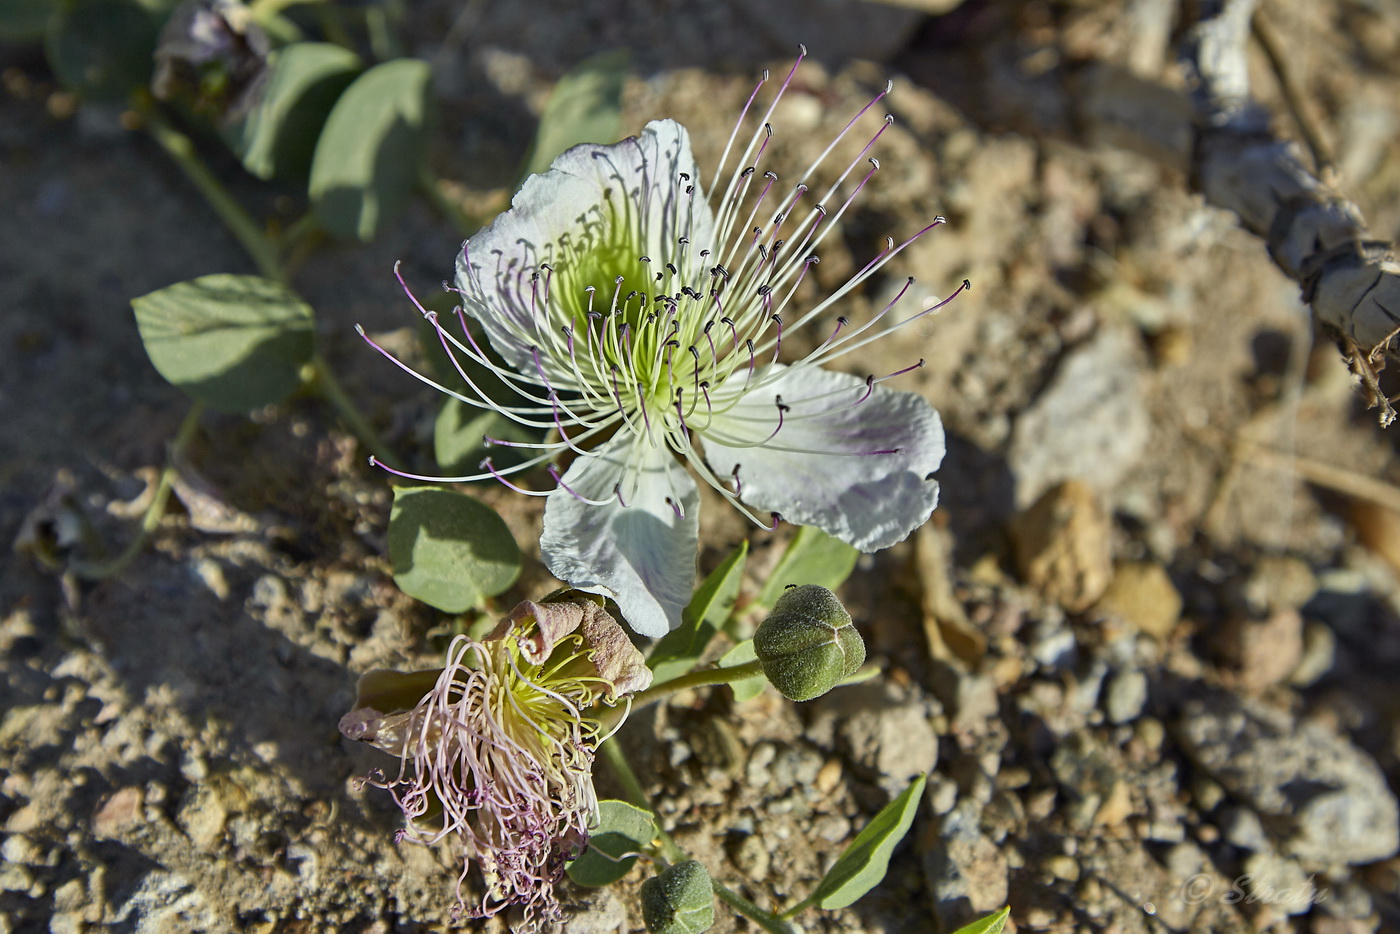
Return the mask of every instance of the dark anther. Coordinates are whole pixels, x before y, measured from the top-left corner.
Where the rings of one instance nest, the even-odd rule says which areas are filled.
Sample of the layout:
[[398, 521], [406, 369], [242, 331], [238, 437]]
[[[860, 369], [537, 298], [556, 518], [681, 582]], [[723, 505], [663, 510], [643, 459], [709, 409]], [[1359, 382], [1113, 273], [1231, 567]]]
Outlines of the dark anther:
[[764, 126], [765, 131], [768, 136], [771, 137], [773, 130], [771, 124], [765, 123]]
[[749, 166], [742, 171], [739, 178], [745, 178], [752, 174], [756, 171], [756, 166]]
[[784, 586], [784, 590], [788, 590], [798, 588], [796, 587], [800, 586], [794, 583], [790, 583]]
[[839, 325], [844, 326], [849, 325], [849, 319], [844, 316], [838, 316], [837, 321]]
[[619, 274], [615, 279], [615, 284], [620, 285], [625, 281], [625, 276]]
[[778, 177], [776, 173], [770, 170], [766, 171], [764, 177], [771, 181], [777, 181]]
[[686, 181], [690, 181], [690, 175], [687, 173], [681, 172], [683, 173], [679, 173], [679, 178]]
[[678, 245], [688, 245], [690, 242], [689, 238], [683, 236], [678, 239]]
[[895, 122], [895, 118], [893, 114], [887, 113], [886, 112], [884, 120], [887, 125], [891, 125]]
[[770, 285], [764, 284], [757, 287], [757, 294], [763, 296], [771, 293], [772, 289]]
[[670, 262], [666, 262], [666, 268], [674, 275], [678, 275], [678, 271], [676, 266]]
[[874, 168], [878, 170], [880, 168], [880, 164], [878, 159], [872, 157], [867, 160], [871, 163]]
[[639, 257], [639, 262], [646, 263], [650, 263], [651, 261], [650, 257], [644, 255]]
[[820, 258], [816, 254], [812, 254], [803, 261], [807, 264], [813, 264], [811, 265], [819, 264]]

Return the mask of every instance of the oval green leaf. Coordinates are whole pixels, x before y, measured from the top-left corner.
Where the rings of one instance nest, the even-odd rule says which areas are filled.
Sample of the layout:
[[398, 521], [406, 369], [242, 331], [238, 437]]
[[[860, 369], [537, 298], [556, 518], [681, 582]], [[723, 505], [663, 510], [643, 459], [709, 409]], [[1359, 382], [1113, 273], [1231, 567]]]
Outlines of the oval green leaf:
[[847, 907], [884, 879], [892, 852], [911, 827], [926, 781], [926, 776], [920, 775], [908, 788], [883, 808], [857, 836], [825, 875], [808, 901], [813, 902], [828, 910]]
[[226, 140], [249, 172], [261, 179], [302, 177], [308, 172], [317, 140], [335, 102], [360, 70], [360, 57], [343, 47], [329, 43], [299, 42], [275, 50], [269, 55], [265, 82], [258, 94], [258, 101], [247, 114], [225, 131]]
[[241, 413], [285, 399], [299, 385], [301, 368], [314, 356], [313, 311], [297, 295], [278, 283], [255, 276], [217, 274], [175, 284], [132, 300], [140, 336], [153, 365], [166, 380], [194, 398], [225, 412]]
[[748, 547], [745, 540], [701, 583], [683, 613], [681, 626], [660, 639], [653, 648], [648, 663], [653, 672], [654, 683], [662, 683], [690, 671], [701, 656], [712, 638], [729, 617], [739, 593]]
[[702, 934], [714, 924], [714, 894], [712, 880], [706, 868], [696, 860], [686, 860], [675, 864], [643, 883], [640, 894], [642, 902], [644, 923], [651, 934]]
[[449, 613], [460, 613], [509, 588], [519, 576], [521, 562], [519, 549], [504, 521], [493, 510], [468, 495], [433, 487], [400, 487], [395, 489], [388, 534], [389, 551], [395, 582], [406, 594]]
[[158, 24], [148, 12], [137, 4], [118, 0], [81, 0], [68, 6], [50, 21], [46, 41], [46, 52], [50, 65], [60, 82], [84, 99], [102, 102], [123, 101], [131, 91], [149, 83], [154, 67], [153, 56], [158, 34]]
[[[722, 668], [734, 667], [757, 660], [752, 638], [736, 644], [718, 660], [718, 666]], [[768, 682], [762, 674], [729, 683], [736, 702], [743, 702], [760, 695]]]
[[431, 104], [429, 65], [421, 60], [401, 59], [375, 66], [350, 84], [336, 102], [317, 142], [310, 172], [309, 193], [319, 221], [328, 233], [346, 239], [371, 240], [379, 229], [406, 206], [422, 169]]
[[849, 577], [859, 556], [858, 550], [815, 527], [803, 526], [798, 531], [766, 583], [756, 602], [765, 607], [772, 607], [789, 584], [803, 585], [816, 584], [835, 591]]
[[[495, 411], [467, 404], [456, 398], [447, 397], [434, 424], [434, 450], [439, 469], [447, 474], [475, 473], [481, 460], [490, 453], [497, 470], [525, 461], [529, 448], [487, 446], [484, 437], [525, 444], [544, 441], [545, 431], [524, 426]], [[420, 335], [433, 375], [446, 386], [462, 386], [463, 375], [488, 399], [503, 406], [515, 404], [517, 393], [490, 368], [464, 354], [456, 353], [456, 364], [445, 352], [438, 331], [424, 321], [420, 329]], [[445, 293], [428, 300], [424, 305], [447, 318], [453, 317], [454, 295]], [[481, 331], [473, 330], [472, 336], [479, 346], [488, 346]], [[463, 389], [464, 394], [476, 395], [470, 386]], [[499, 360], [493, 357], [492, 362], [499, 365]]]
[[659, 833], [652, 813], [619, 800], [604, 800], [599, 803], [599, 824], [591, 833], [587, 849], [565, 868], [569, 876], [576, 884], [592, 887], [609, 885], [625, 876], [635, 862], [637, 857], [623, 855], [643, 851]]
[[557, 156], [573, 146], [586, 143], [614, 143], [620, 134], [622, 88], [630, 63], [628, 50], [620, 49], [597, 54], [586, 59], [557, 83], [541, 117], [534, 144], [524, 172], [526, 176], [546, 171]]
[[958, 930], [953, 934], [1002, 934], [1010, 913], [1010, 906], [1006, 907], [992, 914], [982, 918]]

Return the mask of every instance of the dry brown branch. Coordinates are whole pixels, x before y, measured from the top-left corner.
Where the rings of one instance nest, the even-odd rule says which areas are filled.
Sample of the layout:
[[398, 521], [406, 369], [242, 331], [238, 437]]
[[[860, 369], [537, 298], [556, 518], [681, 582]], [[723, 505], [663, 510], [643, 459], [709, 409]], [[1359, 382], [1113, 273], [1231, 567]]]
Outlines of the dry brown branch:
[[[1245, 227], [1265, 239], [1272, 258], [1282, 271], [1298, 282], [1320, 325], [1344, 347], [1361, 348], [1360, 356], [1370, 358], [1373, 349], [1400, 360], [1400, 351], [1388, 341], [1400, 325], [1400, 266], [1391, 243], [1370, 239], [1358, 207], [1321, 181], [1304, 164], [1299, 147], [1270, 133], [1268, 114], [1250, 98], [1245, 53], [1256, 0], [1210, 0], [1201, 4], [1201, 15], [1185, 45], [1184, 62], [1196, 81], [1193, 98], [1197, 128], [1191, 174], [1209, 202], [1236, 212]], [[1394, 421], [1394, 410], [1381, 404], [1382, 426]]]

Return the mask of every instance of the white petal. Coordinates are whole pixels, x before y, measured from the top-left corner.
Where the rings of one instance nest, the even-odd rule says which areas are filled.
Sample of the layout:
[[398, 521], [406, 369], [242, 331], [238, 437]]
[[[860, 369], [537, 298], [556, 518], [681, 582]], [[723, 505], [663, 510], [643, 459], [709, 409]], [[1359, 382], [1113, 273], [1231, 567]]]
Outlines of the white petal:
[[[562, 478], [572, 493], [562, 487], [548, 497], [541, 540], [542, 557], [553, 574], [576, 588], [613, 597], [629, 625], [642, 636], [658, 637], [680, 625], [681, 614], [693, 591], [698, 543], [699, 496], [693, 481], [667, 450], [654, 450], [643, 439], [621, 433], [591, 457], [577, 459]], [[610, 498], [621, 482], [625, 506], [616, 501], [605, 506], [589, 505], [578, 497], [599, 501]], [[679, 517], [666, 498], [679, 503], [685, 517]]]
[[[595, 308], [606, 312], [613, 296], [616, 274], [629, 273], [642, 288], [651, 278], [639, 257], [648, 256], [654, 269], [681, 256], [677, 238], [688, 237], [693, 244], [684, 253], [693, 268], [700, 267], [699, 250], [712, 248], [713, 217], [702, 190], [687, 130], [672, 120], [649, 122], [642, 135], [611, 145], [587, 144], [573, 147], [556, 158], [549, 171], [529, 177], [512, 199], [512, 206], [470, 239], [457, 260], [457, 287], [461, 290], [464, 310], [482, 323], [496, 351], [520, 372], [536, 378], [539, 372], [533, 348], [557, 339], [560, 326], [574, 324], [573, 309], [588, 307], [586, 294], [557, 295], [570, 255], [581, 251], [606, 267], [625, 266], [577, 286], [593, 285]], [[548, 312], [541, 297], [547, 273], [553, 286]]]
[[[790, 368], [777, 365], [756, 373], [752, 388], [739, 403], [708, 426], [702, 437], [706, 457], [716, 473], [724, 477], [737, 464], [742, 500], [760, 509], [778, 512], [785, 521], [800, 525], [814, 525], [866, 552], [884, 549], [904, 539], [928, 519], [938, 500], [938, 484], [928, 477], [940, 465], [945, 449], [940, 417], [930, 404], [917, 394], [875, 387], [868, 397], [866, 382], [851, 375], [808, 367]], [[755, 448], [738, 445], [767, 438], [779, 424], [776, 396], [789, 408], [772, 440]], [[726, 381], [718, 396], [738, 391], [747, 373], [739, 370]]]

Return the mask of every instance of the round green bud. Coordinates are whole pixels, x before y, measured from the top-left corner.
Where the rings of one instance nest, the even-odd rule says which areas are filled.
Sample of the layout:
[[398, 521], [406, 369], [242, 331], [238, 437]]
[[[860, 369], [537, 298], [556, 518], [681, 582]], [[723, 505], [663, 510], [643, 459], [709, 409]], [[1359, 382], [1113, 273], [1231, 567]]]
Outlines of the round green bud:
[[784, 696], [796, 701], [810, 700], [821, 695], [856, 673], [865, 660], [865, 646], [848, 613], [831, 591], [817, 584], [788, 588], [776, 602], [771, 613], [755, 632], [753, 645], [766, 677]]
[[673, 865], [658, 875], [645, 881], [641, 888], [643, 918], [648, 931], [654, 934], [701, 934], [714, 924], [713, 887], [709, 873], [699, 861], [687, 860]]

